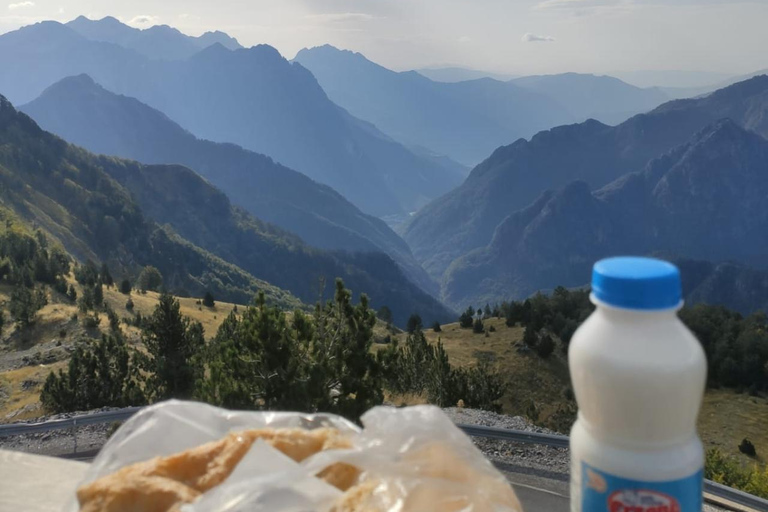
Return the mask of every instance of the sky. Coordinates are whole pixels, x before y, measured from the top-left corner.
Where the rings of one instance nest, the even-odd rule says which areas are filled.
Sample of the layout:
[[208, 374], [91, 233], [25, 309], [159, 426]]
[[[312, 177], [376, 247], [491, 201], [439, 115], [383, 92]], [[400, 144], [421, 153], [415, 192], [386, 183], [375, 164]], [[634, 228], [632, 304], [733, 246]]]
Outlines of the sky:
[[513, 74], [576, 72], [607, 73], [619, 70], [700, 70], [736, 74], [768, 68], [768, 30], [764, 29], [768, 16], [768, 0], [216, 0], [5, 0], [6, 5], [0, 4], [0, 33], [48, 18], [65, 22], [82, 14], [97, 19], [109, 14], [137, 28], [166, 23], [194, 36], [209, 30], [224, 30], [246, 46], [265, 43], [275, 46], [286, 58], [292, 58], [300, 48], [328, 44], [361, 52], [373, 61], [396, 70], [449, 65]]

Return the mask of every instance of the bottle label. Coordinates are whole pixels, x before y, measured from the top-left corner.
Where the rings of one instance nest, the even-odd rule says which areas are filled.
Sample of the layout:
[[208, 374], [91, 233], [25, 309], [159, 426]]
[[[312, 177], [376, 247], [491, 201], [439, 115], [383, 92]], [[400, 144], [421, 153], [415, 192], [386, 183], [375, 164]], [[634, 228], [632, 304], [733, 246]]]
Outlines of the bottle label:
[[582, 512], [701, 512], [703, 503], [703, 469], [686, 478], [672, 481], [649, 482], [626, 479], [609, 474], [582, 462], [582, 481], [581, 486]]

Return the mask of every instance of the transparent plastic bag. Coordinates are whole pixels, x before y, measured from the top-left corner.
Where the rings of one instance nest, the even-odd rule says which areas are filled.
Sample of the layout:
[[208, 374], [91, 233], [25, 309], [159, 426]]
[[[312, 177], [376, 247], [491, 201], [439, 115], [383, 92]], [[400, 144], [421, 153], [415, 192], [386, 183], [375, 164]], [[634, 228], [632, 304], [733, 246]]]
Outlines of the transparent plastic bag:
[[[205, 493], [196, 502], [181, 506], [182, 512], [438, 512], [521, 512], [522, 508], [506, 480], [438, 407], [420, 406], [400, 409], [384, 407], [373, 408], [361, 417], [364, 429], [336, 415], [269, 412], [230, 411], [203, 404], [173, 400], [148, 407], [136, 414], [117, 430], [92, 463], [81, 485], [113, 473], [122, 467], [159, 456], [167, 456], [223, 438], [227, 433], [260, 428], [300, 428], [310, 430], [323, 427], [331, 427], [339, 430], [352, 441], [353, 448], [322, 451], [298, 463], [263, 441], [256, 441], [224, 482]], [[361, 474], [357, 485], [344, 493], [314, 475], [338, 463], [346, 463], [359, 469]], [[77, 500], [73, 497], [64, 512], [79, 512]]]

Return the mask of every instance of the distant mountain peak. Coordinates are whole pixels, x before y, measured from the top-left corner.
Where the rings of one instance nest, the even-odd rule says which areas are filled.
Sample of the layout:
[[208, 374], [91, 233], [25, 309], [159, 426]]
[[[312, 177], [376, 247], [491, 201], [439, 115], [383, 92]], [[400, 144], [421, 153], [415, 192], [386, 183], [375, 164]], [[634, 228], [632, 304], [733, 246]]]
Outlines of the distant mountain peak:
[[91, 19], [84, 15], [79, 15], [78, 17], [64, 24], [76, 28], [90, 25], [95, 26], [116, 27], [127, 28], [133, 30], [138, 30], [130, 27], [113, 16], [105, 16], [100, 19]]
[[80, 74], [66, 77], [60, 81], [52, 85], [51, 87], [54, 87], [58, 85], [70, 83], [77, 83], [83, 85], [93, 86], [97, 85], [96, 83], [90, 75], [86, 73], [82, 73]]
[[0, 95], [0, 114], [4, 112], [5, 111], [11, 111], [11, 110], [15, 112], [15, 109], [11, 103], [6, 97], [1, 94]]
[[[96, 21], [103, 23], [113, 23], [121, 25], [127, 26], [126, 24], [122, 22], [118, 19], [112, 16], [106, 16], [101, 19]], [[85, 16], [80, 16], [83, 17]]]
[[197, 38], [204, 46], [216, 43], [219, 43], [232, 50], [238, 49], [242, 49], [243, 47], [238, 41], [237, 39], [219, 30], [205, 32]]
[[64, 34], [72, 36], [78, 35], [77, 33], [65, 25], [56, 21], [46, 20], [22, 27], [18, 31], [19, 33], [45, 31], [46, 35], [55, 34]]
[[219, 42], [215, 42], [201, 50], [192, 57], [198, 59], [214, 59], [219, 57], [217, 56], [224, 55], [230, 53], [230, 50], [226, 48], [223, 44]]
[[84, 73], [67, 77], [49, 86], [42, 92], [41, 96], [46, 96], [50, 95], [57, 96], [61, 93], [74, 92], [77, 94], [90, 93], [92, 94], [104, 91], [103, 87], [99, 84], [88, 74]]
[[311, 48], [305, 48], [299, 51], [293, 61], [300, 61], [304, 59], [315, 57], [326, 58], [332, 58], [354, 60], [365, 63], [370, 66], [376, 66], [377, 68], [386, 69], [381, 66], [368, 59], [364, 54], [346, 49], [341, 49], [329, 44], [325, 44], [320, 46], [316, 46]]
[[217, 41], [198, 52], [193, 58], [198, 59], [214, 61], [224, 56], [229, 56], [237, 53], [252, 59], [274, 61], [285, 61], [284, 57], [280, 54], [278, 50], [272, 46], [267, 44], [261, 44], [246, 48], [242, 48], [235, 50], [231, 50], [221, 43]]
[[108, 16], [98, 20], [93, 20], [84, 16], [80, 16], [65, 25], [81, 36], [93, 41], [113, 43], [125, 48], [131, 49], [152, 59], [171, 60], [181, 60], [189, 58], [210, 45], [218, 43], [231, 50], [243, 48], [237, 40], [220, 31], [207, 32], [198, 37], [186, 35], [178, 29], [167, 24], [153, 25], [143, 29], [130, 26], [113, 17]]
[[155, 32], [166, 33], [177, 35], [185, 35], [181, 31], [174, 27], [172, 27], [166, 24], [160, 25], [154, 25], [143, 30], [151, 32]]

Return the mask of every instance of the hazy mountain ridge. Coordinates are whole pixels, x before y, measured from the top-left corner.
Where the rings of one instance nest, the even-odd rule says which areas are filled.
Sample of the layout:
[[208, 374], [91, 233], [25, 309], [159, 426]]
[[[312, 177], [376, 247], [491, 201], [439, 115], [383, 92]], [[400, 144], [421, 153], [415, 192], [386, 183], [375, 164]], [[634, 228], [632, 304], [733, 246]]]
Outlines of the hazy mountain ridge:
[[133, 159], [146, 163], [182, 164], [195, 170], [228, 195], [232, 201], [260, 219], [277, 225], [300, 236], [308, 244], [324, 249], [356, 251], [381, 251], [390, 255], [404, 270], [410, 279], [426, 290], [437, 294], [437, 286], [426, 274], [412, 255], [406, 243], [382, 221], [363, 213], [331, 188], [274, 162], [268, 157], [245, 150], [236, 145], [219, 143], [198, 139], [163, 114], [133, 98], [112, 93], [101, 87], [85, 74], [64, 79], [49, 87], [39, 98], [19, 108], [34, 118], [43, 128], [91, 151]]
[[437, 67], [421, 68], [414, 70], [418, 73], [433, 81], [451, 83], [478, 79], [483, 78], [490, 78], [500, 81], [508, 81], [519, 77], [519, 75], [490, 72], [479, 70], [454, 66], [447, 66], [445, 67]]
[[627, 173], [640, 170], [650, 160], [683, 143], [699, 130], [718, 119], [726, 117], [763, 135], [768, 135], [768, 76], [760, 76], [718, 91], [704, 98], [668, 102], [647, 114], [640, 114], [613, 128], [592, 120], [579, 124], [559, 127], [539, 133], [529, 141], [520, 140], [498, 149], [486, 160], [475, 168], [461, 186], [431, 203], [415, 215], [403, 235], [416, 257], [433, 277], [439, 279], [451, 262], [473, 250], [488, 244], [500, 222], [509, 215], [530, 205], [547, 189], [557, 189], [574, 180], [587, 182], [587, 188], [596, 189]]
[[680, 268], [683, 285], [683, 292], [687, 302], [693, 304], [702, 303], [718, 305], [722, 305], [746, 315], [756, 311], [768, 311], [768, 271], [761, 270], [729, 262], [723, 263], [716, 263], [676, 259], [675, 263]]
[[83, 15], [65, 24], [89, 40], [112, 43], [134, 50], [141, 54], [153, 59], [175, 60], [188, 58], [206, 47], [218, 43], [232, 50], [243, 48], [236, 39], [220, 31], [207, 32], [197, 37], [186, 35], [174, 28], [167, 25], [155, 25], [143, 30], [131, 27], [110, 16], [105, 17], [99, 20], [91, 20]]
[[114, 178], [131, 192], [132, 196], [147, 214], [162, 224], [168, 224], [183, 237], [260, 278], [293, 293], [305, 303], [311, 304], [322, 296], [329, 297], [335, 277], [341, 277], [357, 298], [362, 293], [368, 294], [373, 308], [389, 305], [397, 325], [404, 325], [409, 315], [414, 311], [431, 320], [447, 320], [453, 315], [435, 299], [410, 282], [391, 259], [384, 254], [369, 252], [365, 253], [325, 252], [307, 246], [300, 240], [272, 226], [267, 225], [240, 209], [232, 206], [225, 194], [214, 188], [191, 170], [178, 165], [150, 165], [131, 168], [128, 172], [119, 170], [113, 174]]
[[[650, 162], [643, 171], [627, 175], [592, 193], [585, 182], [575, 182], [555, 193], [548, 192], [532, 205], [511, 215], [498, 225], [490, 244], [455, 261], [447, 271], [444, 283], [444, 295], [450, 304], [475, 303], [507, 297], [521, 298], [542, 289], [587, 285], [591, 263], [610, 255], [663, 253], [671, 257], [710, 261], [730, 261], [763, 266], [768, 252], [768, 180], [768, 141], [727, 119], [714, 123], [698, 133], [687, 143]], [[715, 300], [701, 288], [699, 292], [702, 299]], [[743, 297], [740, 301], [738, 308], [744, 309]]]
[[639, 88], [612, 76], [572, 73], [552, 75], [525, 76], [512, 80], [511, 83], [547, 96], [558, 102], [568, 110], [575, 120], [595, 119], [608, 124], [617, 124], [636, 114], [648, 111], [673, 98], [658, 88]]
[[197, 136], [220, 142], [234, 142], [248, 149], [269, 155], [278, 161], [334, 188], [361, 209], [376, 216], [411, 212], [458, 184], [464, 176], [432, 160], [421, 158], [372, 128], [362, 129], [360, 123], [330, 101], [310, 73], [298, 64], [290, 64], [273, 48], [265, 45], [232, 51], [219, 44], [213, 44], [186, 60], [176, 61], [153, 60], [118, 45], [88, 40], [68, 27], [54, 22], [43, 22], [0, 36], [0, 64], [13, 72], [0, 75], [0, 90], [8, 91], [9, 98], [19, 105], [32, 100], [50, 85], [65, 77], [86, 73], [109, 90], [132, 96], [163, 112]]
[[506, 83], [487, 78], [455, 83], [435, 82], [414, 71], [394, 72], [369, 60], [361, 54], [326, 46], [300, 50], [294, 60], [309, 69], [332, 100], [358, 117], [371, 122], [384, 132], [405, 143], [422, 146], [466, 164], [476, 163], [496, 147], [510, 140], [523, 136], [529, 136], [539, 130], [572, 120], [569, 114], [557, 103], [535, 92]]
[[171, 230], [161, 227], [145, 215], [126, 190], [106, 173], [105, 168], [119, 173], [139, 166], [135, 162], [95, 156], [42, 130], [26, 115], [16, 111], [8, 100], [0, 94], [0, 202], [26, 222], [42, 227], [63, 245], [75, 258], [108, 261], [118, 277], [124, 273], [135, 276], [144, 265], [153, 265], [160, 270], [169, 289], [201, 296], [207, 289], [226, 300], [246, 302], [259, 290], [263, 290], [272, 301], [287, 307], [299, 306], [301, 302], [289, 293], [255, 278], [241, 269], [180, 238]]
[[357, 293], [370, 293], [374, 305], [389, 303], [397, 322], [403, 323], [410, 313], [417, 311], [427, 318], [448, 319], [452, 314], [433, 298], [408, 281], [392, 260], [384, 254], [332, 254], [308, 247], [295, 237], [255, 219], [245, 212], [232, 207], [227, 197], [191, 170], [178, 165], [143, 165], [133, 161], [93, 155], [43, 131], [27, 115], [17, 112], [3, 97], [0, 122], [0, 163], [4, 171], [0, 177], [5, 184], [2, 202], [26, 220], [36, 222], [53, 234], [77, 257], [109, 261], [117, 276], [125, 272], [135, 273], [142, 265], [151, 264], [160, 268], [171, 290], [182, 290], [200, 296], [209, 288], [220, 299], [248, 303], [259, 289], [265, 289], [272, 299], [287, 307], [300, 305], [297, 295], [310, 304], [320, 297], [320, 278], [331, 281], [340, 276]]

